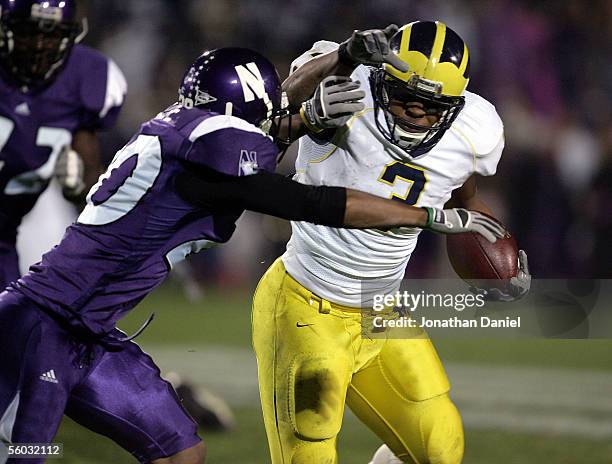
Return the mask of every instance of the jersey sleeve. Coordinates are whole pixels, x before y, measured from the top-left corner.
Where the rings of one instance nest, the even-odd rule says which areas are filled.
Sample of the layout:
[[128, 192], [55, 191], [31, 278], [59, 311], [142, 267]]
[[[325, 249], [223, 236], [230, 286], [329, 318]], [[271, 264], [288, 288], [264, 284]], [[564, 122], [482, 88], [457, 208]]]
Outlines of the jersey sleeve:
[[484, 98], [472, 93], [466, 93], [466, 105], [453, 127], [465, 144], [467, 149], [471, 152], [473, 159], [473, 171], [483, 176], [490, 176], [495, 175], [505, 144], [503, 123], [494, 106]]
[[127, 85], [124, 75], [114, 61], [93, 50], [88, 49], [86, 54], [81, 52], [82, 74], [80, 81], [80, 91], [81, 101], [84, 107], [83, 115], [81, 121], [81, 128], [104, 130], [111, 128], [115, 123], [122, 107], [127, 93]]
[[216, 115], [204, 119], [192, 129], [188, 136], [190, 143], [183, 157], [187, 161], [204, 166], [224, 174], [234, 176], [247, 176], [263, 171], [274, 172], [276, 168], [278, 149], [270, 137], [253, 125], [237, 117], [226, 115]]
[[479, 155], [476, 159], [475, 172], [483, 176], [491, 176], [495, 174], [505, 145], [505, 141], [502, 133], [497, 143], [489, 152]]
[[304, 64], [314, 58], [320, 55], [326, 54], [338, 49], [339, 45], [338, 43], [330, 41], [321, 40], [314, 43], [311, 49], [307, 51], [298, 57], [291, 63], [290, 70], [290, 74], [291, 74]]

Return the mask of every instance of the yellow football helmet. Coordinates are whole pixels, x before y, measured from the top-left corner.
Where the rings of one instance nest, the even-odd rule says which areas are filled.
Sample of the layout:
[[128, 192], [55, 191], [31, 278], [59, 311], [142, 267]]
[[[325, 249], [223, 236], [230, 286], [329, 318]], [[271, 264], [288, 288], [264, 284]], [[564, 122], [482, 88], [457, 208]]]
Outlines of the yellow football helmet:
[[[436, 144], [451, 125], [464, 105], [465, 101], [462, 95], [469, 81], [469, 55], [467, 46], [460, 36], [442, 22], [417, 21], [404, 25], [393, 37], [390, 44], [392, 51], [411, 67], [407, 72], [401, 72], [388, 64], [372, 72], [372, 84], [378, 128], [387, 139], [404, 150], [413, 158], [426, 153]], [[439, 115], [438, 121], [431, 127], [417, 124], [398, 117], [389, 110], [391, 101], [400, 102], [421, 102], [428, 112]], [[378, 119], [378, 112], [383, 110], [387, 123], [387, 127]]]

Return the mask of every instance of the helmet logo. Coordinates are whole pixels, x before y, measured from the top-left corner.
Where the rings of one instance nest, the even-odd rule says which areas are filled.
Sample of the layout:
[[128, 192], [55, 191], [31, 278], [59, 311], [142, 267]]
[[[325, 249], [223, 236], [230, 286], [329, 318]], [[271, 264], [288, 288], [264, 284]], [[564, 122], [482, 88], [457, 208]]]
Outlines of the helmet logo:
[[242, 86], [245, 102], [250, 102], [256, 99], [262, 99], [267, 108], [267, 115], [268, 119], [272, 115], [273, 109], [273, 104], [265, 88], [265, 82], [258, 67], [254, 62], [246, 63], [246, 67], [243, 65], [234, 66], [240, 80]]
[[244, 95], [245, 102], [249, 102], [255, 100], [255, 98], [262, 99], [267, 102], [269, 98], [265, 88], [265, 82], [262, 77], [259, 69], [253, 61], [245, 65], [247, 66], [241, 65], [234, 66], [241, 83]]
[[258, 169], [257, 155], [256, 151], [241, 150], [239, 165], [238, 176], [245, 175], [243, 176], [248, 176], [256, 173]]
[[218, 99], [214, 97], [208, 93], [200, 90], [201, 89], [197, 89], [195, 99], [195, 105], [202, 105], [216, 101]]

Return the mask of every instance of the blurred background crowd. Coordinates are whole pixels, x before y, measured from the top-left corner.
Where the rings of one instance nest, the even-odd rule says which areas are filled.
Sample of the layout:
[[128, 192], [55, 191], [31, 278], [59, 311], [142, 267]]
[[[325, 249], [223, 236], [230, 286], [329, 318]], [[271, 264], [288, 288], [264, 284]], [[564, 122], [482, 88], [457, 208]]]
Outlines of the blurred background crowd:
[[[392, 22], [400, 25], [417, 19], [442, 20], [464, 37], [470, 49], [472, 79], [468, 88], [494, 102], [506, 125], [506, 149], [495, 178], [482, 179], [479, 187], [492, 207], [515, 234], [521, 246], [528, 251], [533, 274], [537, 277], [612, 277], [612, 59], [612, 2], [605, 0], [460, 0], [377, 0], [328, 1], [324, 0], [90, 0], [86, 6], [91, 31], [85, 41], [113, 58], [126, 75], [129, 86], [128, 99], [116, 130], [103, 138], [105, 155], [109, 160], [139, 125], [176, 100], [177, 86], [187, 65], [203, 50], [225, 46], [246, 46], [262, 52], [277, 65], [282, 78], [286, 77], [291, 61], [319, 39], [342, 41], [355, 29], [383, 27]], [[230, 245], [192, 259], [191, 264], [199, 281], [225, 286], [255, 281], [275, 257], [282, 253], [290, 232], [289, 223], [247, 213]], [[449, 274], [443, 238], [423, 233], [407, 275], [421, 278]], [[291, 150], [281, 169], [291, 174], [293, 154]]]

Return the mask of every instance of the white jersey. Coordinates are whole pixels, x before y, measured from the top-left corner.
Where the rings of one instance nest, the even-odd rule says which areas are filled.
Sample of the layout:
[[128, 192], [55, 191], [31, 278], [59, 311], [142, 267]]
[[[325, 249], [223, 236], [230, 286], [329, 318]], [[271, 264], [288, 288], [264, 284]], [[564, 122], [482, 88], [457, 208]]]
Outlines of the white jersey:
[[[341, 186], [363, 191], [382, 197], [403, 200], [408, 204], [441, 208], [450, 198], [453, 191], [461, 186], [474, 172], [486, 176], [494, 174], [504, 146], [503, 125], [493, 105], [475, 93], [465, 92], [466, 104], [451, 127], [429, 153], [415, 159], [409, 159], [404, 151], [384, 138], [377, 128], [372, 94], [369, 81], [370, 67], [358, 66], [352, 75], [353, 80], [359, 80], [366, 93], [365, 110], [355, 115], [344, 127], [337, 130], [329, 143], [307, 136], [300, 138], [295, 180], [312, 185]], [[353, 307], [371, 307], [372, 295], [393, 292], [398, 288], [421, 229], [404, 227], [386, 231], [372, 229], [356, 230], [333, 228], [302, 222], [292, 222], [292, 235], [282, 259], [289, 274], [312, 292], [332, 302]], [[292, 65], [291, 70], [295, 70], [314, 55], [328, 52], [338, 46], [330, 42], [317, 42], [313, 49], [298, 58]], [[386, 124], [383, 113], [379, 112], [380, 123]]]

